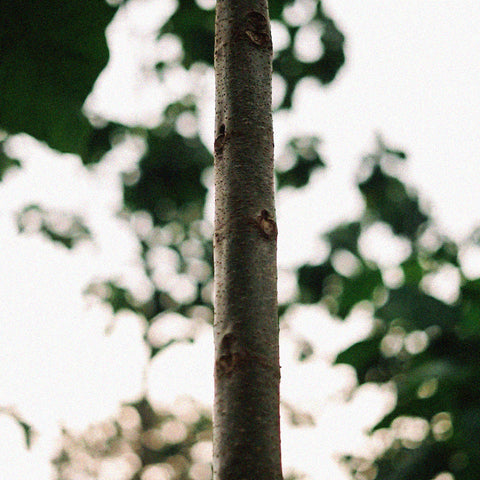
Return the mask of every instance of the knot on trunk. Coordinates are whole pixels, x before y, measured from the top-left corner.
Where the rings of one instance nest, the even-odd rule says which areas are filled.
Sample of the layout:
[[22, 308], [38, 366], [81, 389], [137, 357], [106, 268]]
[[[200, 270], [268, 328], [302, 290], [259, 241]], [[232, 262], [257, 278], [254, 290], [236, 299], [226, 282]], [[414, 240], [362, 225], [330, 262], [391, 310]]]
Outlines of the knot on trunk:
[[247, 14], [245, 25], [245, 33], [248, 38], [251, 42], [257, 46], [266, 46], [271, 44], [268, 20], [265, 16], [258, 12], [254, 12]]
[[233, 372], [240, 364], [245, 357], [244, 353], [241, 350], [235, 335], [231, 333], [224, 334], [224, 336], [220, 344], [219, 350], [219, 354], [217, 363], [218, 373], [230, 376]]

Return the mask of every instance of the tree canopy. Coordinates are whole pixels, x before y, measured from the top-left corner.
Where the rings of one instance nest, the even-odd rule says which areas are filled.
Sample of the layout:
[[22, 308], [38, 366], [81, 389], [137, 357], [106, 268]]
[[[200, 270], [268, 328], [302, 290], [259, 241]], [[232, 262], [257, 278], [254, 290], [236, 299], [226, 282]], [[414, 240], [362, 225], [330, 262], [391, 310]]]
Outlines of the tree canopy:
[[[393, 409], [373, 428], [372, 437], [382, 439], [382, 448], [369, 458], [348, 454], [342, 459], [354, 479], [400, 480], [405, 479], [433, 480], [440, 472], [451, 472], [456, 480], [474, 480], [480, 468], [477, 434], [480, 429], [480, 392], [478, 388], [480, 341], [480, 279], [467, 276], [461, 257], [462, 248], [480, 245], [478, 231], [460, 245], [441, 232], [412, 189], [392, 172], [407, 160], [406, 154], [379, 137], [374, 151], [362, 159], [356, 184], [365, 206], [358, 218], [321, 234], [330, 247], [326, 258], [296, 268], [298, 297], [280, 306], [281, 316], [299, 304], [323, 305], [339, 323], [359, 308], [366, 309], [374, 319], [370, 335], [339, 353], [334, 362], [354, 367], [359, 386], [370, 382], [394, 387], [397, 401]], [[23, 2], [21, 11], [16, 1], [6, 1], [0, 24], [1, 144], [0, 179], [23, 167], [5, 148], [11, 136], [24, 131], [57, 151], [79, 154], [85, 167], [102, 163], [110, 150], [130, 136], [141, 138], [146, 147], [134, 171], [123, 176], [123, 217], [142, 214], [153, 222], [148, 235], [137, 234], [144, 273], [155, 287], [148, 300], [141, 300], [112, 277], [93, 281], [87, 291], [111, 305], [115, 312], [125, 309], [137, 312], [152, 326], [162, 313], [175, 312], [189, 317], [192, 308], [201, 307], [206, 322], [211, 322], [212, 239], [203, 217], [207, 193], [204, 177], [213, 163], [212, 146], [205, 145], [198, 134], [185, 135], [176, 127], [183, 114], [198, 115], [197, 97], [191, 93], [168, 104], [155, 128], [125, 126], [109, 118], [88, 118], [81, 108], [109, 57], [104, 31], [116, 12], [130, 2], [110, 5], [102, 0], [55, 2], [50, 0]], [[145, 398], [123, 408], [118, 418], [93, 427], [81, 438], [66, 430], [58, 456], [53, 460], [60, 479], [74, 478], [75, 471], [86, 471], [85, 458], [90, 458], [92, 467], [98, 459], [125, 453], [135, 457], [128, 478], [140, 479], [143, 471], [160, 465], [181, 478], [191, 478], [190, 466], [194, 463], [194, 446], [208, 441], [211, 430], [211, 413], [192, 403], [190, 420], [182, 421], [175, 412], [159, 411]], [[270, 1], [270, 17], [293, 40], [302, 26], [311, 23], [319, 28], [323, 52], [314, 62], [298, 58], [293, 41], [275, 53], [273, 71], [282, 78], [286, 88], [278, 109], [290, 109], [297, 82], [311, 76], [324, 85], [333, 82], [345, 61], [344, 35], [318, 2], [305, 2], [306, 18], [298, 23], [286, 20], [291, 1]], [[188, 71], [198, 63], [213, 66], [214, 10], [192, 0], [179, 0], [175, 11], [158, 32], [158, 38], [172, 34], [180, 39], [183, 51], [178, 63]], [[25, 206], [17, 215], [18, 231], [39, 232], [70, 250], [95, 236], [80, 214], [53, 212], [38, 204]], [[317, 136], [293, 137], [286, 147], [293, 160], [289, 169], [276, 172], [277, 188], [302, 188], [308, 185], [313, 172], [329, 167]], [[151, 252], [160, 245], [178, 258], [178, 272], [187, 275], [194, 294], [181, 302], [156, 283]], [[401, 240], [406, 248], [398, 263], [385, 264], [363, 246], [366, 237], [378, 228], [392, 241]], [[455, 295], [445, 299], [432, 288], [435, 279], [449, 271], [455, 285]], [[176, 342], [195, 341], [194, 334], [158, 344], [145, 339], [152, 360]], [[176, 440], [165, 433], [170, 421], [184, 424], [184, 434]], [[30, 420], [13, 413], [25, 433], [27, 445], [31, 442]], [[298, 359], [306, 363], [314, 351], [308, 344]], [[154, 67], [159, 76], [170, 65], [163, 62]], [[159, 241], [158, 229], [168, 229], [169, 235]], [[195, 478], [209, 478], [206, 472]]]

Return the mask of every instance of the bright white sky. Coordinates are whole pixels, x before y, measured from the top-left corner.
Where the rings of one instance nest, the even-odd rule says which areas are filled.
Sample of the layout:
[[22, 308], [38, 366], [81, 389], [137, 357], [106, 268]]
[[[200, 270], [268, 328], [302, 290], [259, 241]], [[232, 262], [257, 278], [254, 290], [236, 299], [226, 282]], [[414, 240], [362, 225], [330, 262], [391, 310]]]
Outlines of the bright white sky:
[[[61, 425], [79, 430], [116, 412], [119, 402], [131, 400], [140, 394], [147, 353], [141, 340], [146, 323], [132, 314], [120, 313], [111, 336], [104, 336], [104, 329], [112, 322], [112, 311], [93, 300], [86, 301], [80, 293], [92, 279], [114, 274], [125, 278], [125, 283], [143, 292], [141, 269], [137, 263], [138, 245], [130, 229], [112, 215], [121, 203], [120, 172], [133, 166], [136, 158], [134, 144], [123, 146], [96, 170], [88, 173], [74, 156], [61, 156], [21, 135], [10, 144], [26, 164], [20, 174], [10, 176], [0, 184], [0, 234], [3, 242], [0, 251], [0, 364], [0, 406], [12, 405], [38, 432], [33, 449], [25, 451], [23, 434], [12, 420], [0, 414], [0, 479], [50, 479], [49, 458]], [[315, 175], [313, 183], [301, 191], [280, 192], [277, 205], [280, 231], [279, 261], [282, 268], [319, 258], [321, 245], [316, 235], [341, 220], [354, 218], [361, 209], [360, 197], [352, 188], [360, 156], [373, 148], [375, 131], [410, 155], [403, 175], [420, 193], [443, 228], [458, 240], [466, 236], [480, 219], [480, 134], [480, 57], [480, 4], [473, 0], [410, 1], [372, 0], [353, 2], [323, 0], [347, 38], [347, 64], [337, 80], [325, 90], [307, 80], [295, 97], [295, 114], [275, 116], [277, 152], [288, 137], [297, 133], [316, 133], [324, 139], [322, 150], [330, 168]], [[302, 429], [283, 424], [283, 466], [305, 472], [311, 478], [348, 479], [334, 462], [334, 454], [360, 449], [364, 441], [363, 429], [374, 424], [392, 401], [389, 393], [367, 385], [348, 403], [341, 401], [341, 392], [351, 386], [355, 376], [349, 368], [329, 366], [334, 354], [369, 330], [368, 312], [358, 311], [346, 324], [333, 323], [319, 306], [309, 306], [290, 311], [282, 337], [282, 395], [287, 402], [313, 414], [317, 425]], [[126, 122], [152, 125], [161, 107], [171, 98], [188, 89], [192, 81], [180, 69], [169, 73], [161, 86], [154, 75], [144, 76], [142, 68], [166, 53], [153, 44], [152, 30], [160, 23], [170, 2], [132, 0], [130, 8], [118, 14], [109, 32], [112, 59], [88, 103], [89, 108]], [[185, 392], [208, 406], [212, 397], [212, 334], [206, 326], [194, 344], [173, 346], [157, 359], [147, 372], [152, 399], [168, 405]], [[36, 236], [18, 236], [12, 214], [31, 202], [50, 208], [73, 211], [85, 216], [95, 235], [95, 245], [83, 244], [71, 253]], [[197, 93], [202, 95], [201, 135], [209, 145], [213, 144], [213, 73], [198, 68], [195, 79]], [[292, 338], [309, 338], [318, 351], [313, 360], [300, 365], [294, 361]], [[185, 327], [178, 317], [164, 336], [174, 335]], [[281, 274], [280, 295], [289, 295], [288, 276]], [[213, 216], [211, 200], [206, 215]]]

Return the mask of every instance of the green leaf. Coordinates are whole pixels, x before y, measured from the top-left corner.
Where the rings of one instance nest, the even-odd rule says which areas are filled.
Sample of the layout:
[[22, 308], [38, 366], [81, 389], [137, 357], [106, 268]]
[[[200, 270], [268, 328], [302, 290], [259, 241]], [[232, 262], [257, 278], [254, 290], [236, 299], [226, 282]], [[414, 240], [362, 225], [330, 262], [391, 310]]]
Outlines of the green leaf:
[[391, 449], [384, 457], [381, 461], [377, 462], [378, 467], [377, 480], [432, 480], [438, 473], [449, 470], [449, 449], [442, 444], [429, 440], [421, 444], [418, 448], [408, 449], [403, 447]]
[[269, 3], [269, 10], [270, 18], [276, 20], [280, 19], [285, 6], [291, 5], [293, 4], [295, 0], [270, 0]]
[[47, 210], [37, 205], [33, 204], [25, 207], [22, 210], [17, 216], [17, 226], [20, 233], [26, 233], [41, 232], [51, 240], [60, 243], [64, 246], [69, 249], [73, 248], [78, 242], [91, 238], [91, 233], [80, 216], [66, 212], [59, 212]]
[[318, 152], [318, 147], [319, 141], [317, 137], [305, 136], [307, 137], [295, 137], [288, 143], [287, 148], [295, 157], [295, 163], [293, 167], [285, 171], [277, 171], [276, 174], [278, 182], [278, 187], [282, 188], [286, 186], [291, 186], [296, 188], [300, 188], [308, 184], [312, 173], [317, 169], [325, 167], [325, 164]]
[[[292, 105], [293, 94], [298, 82], [307, 77], [311, 77], [319, 80], [321, 84], [325, 85], [331, 83], [335, 78], [338, 72], [345, 62], [344, 45], [344, 36], [337, 28], [333, 20], [327, 17], [321, 12], [313, 19], [321, 23], [324, 31], [321, 37], [321, 42], [323, 46], [323, 53], [318, 61], [307, 63], [299, 60], [295, 54], [293, 42], [285, 49], [278, 53], [273, 62], [273, 68], [275, 72], [280, 74], [286, 82], [286, 92], [280, 108], [290, 108]], [[293, 38], [298, 30], [298, 27], [289, 27], [290, 36]]]
[[[159, 37], [167, 33], [177, 35], [182, 42], [184, 53], [182, 64], [188, 69], [194, 62], [203, 62], [213, 66], [214, 43], [215, 35], [215, 11], [202, 9], [194, 0], [179, 0], [178, 8], [166, 24], [161, 29], [159, 33]], [[159, 65], [160, 69], [164, 65]]]
[[133, 298], [129, 291], [125, 288], [117, 285], [115, 281], [109, 280], [104, 282], [92, 282], [84, 291], [85, 294], [94, 295], [111, 305], [114, 313], [116, 313], [123, 309], [137, 311], [138, 309], [134, 303]]
[[135, 134], [135, 129], [124, 127], [124, 126], [114, 122], [108, 122], [105, 126], [92, 130], [86, 141], [85, 149], [85, 153], [82, 159], [85, 165], [93, 164], [99, 162], [105, 153], [111, 149], [117, 137], [120, 137], [128, 131]]
[[360, 222], [354, 222], [346, 224], [341, 224], [323, 236], [329, 241], [332, 250], [340, 249], [347, 250], [358, 256], [358, 241], [361, 231]]
[[17, 169], [21, 168], [21, 164], [19, 160], [11, 158], [7, 155], [5, 154], [3, 150], [2, 145], [0, 145], [0, 182], [4, 177], [7, 172], [12, 169]]
[[419, 227], [427, 221], [428, 217], [421, 211], [418, 200], [414, 195], [409, 193], [403, 184], [399, 180], [384, 173], [379, 165], [375, 165], [370, 176], [364, 181], [359, 184], [359, 188], [365, 200], [368, 214], [374, 218], [384, 222], [390, 225], [395, 234], [404, 235], [413, 240], [416, 236]]
[[319, 301], [323, 296], [324, 292], [324, 288], [329, 277], [337, 274], [330, 263], [325, 263], [320, 265], [305, 265], [299, 268], [297, 275], [298, 283], [300, 291], [300, 301], [304, 303], [314, 303]]
[[207, 190], [203, 184], [201, 178], [204, 169], [213, 163], [212, 155], [205, 147], [198, 137], [186, 138], [172, 131], [167, 132], [148, 132], [148, 150], [140, 162], [140, 177], [136, 183], [124, 186], [124, 198], [126, 206], [132, 210], [146, 210], [151, 214], [156, 224], [163, 224], [174, 218], [188, 214], [188, 209], [193, 208], [197, 213], [193, 215], [200, 218]]
[[19, 420], [17, 420], [24, 432], [26, 447], [29, 449], [31, 447], [33, 434], [34, 433], [33, 429], [30, 425], [23, 421]]
[[25, 132], [59, 151], [76, 153], [85, 158], [87, 141], [94, 130], [81, 111], [84, 102], [98, 76], [107, 63], [108, 53], [105, 37], [105, 29], [116, 11], [103, 0], [72, 0], [68, 1], [52, 0], [26, 0], [20, 4], [14, 0], [3, 0], [0, 21], [0, 82], [2, 89], [0, 100], [0, 127], [11, 134]]
[[32, 442], [36, 433], [33, 427], [22, 418], [15, 410], [10, 407], [4, 407], [0, 406], [0, 414], [5, 414], [11, 417], [19, 426], [23, 430], [25, 441], [26, 446], [28, 450], [32, 446]]
[[467, 336], [462, 332], [457, 329], [453, 330], [444, 329], [441, 334], [434, 335], [428, 348], [428, 352], [431, 358], [438, 358], [450, 360], [461, 366], [472, 365], [476, 365], [478, 359], [480, 355], [480, 336]]
[[[315, 303], [325, 298], [332, 314], [345, 318], [356, 304], [364, 300], [373, 301], [376, 288], [384, 285], [380, 269], [370, 267], [362, 261], [359, 271], [348, 277], [339, 274], [331, 263], [331, 254], [329, 259], [321, 265], [304, 265], [298, 269], [297, 276], [300, 293], [300, 301], [306, 303]], [[354, 223], [341, 225], [323, 236], [329, 241], [332, 253], [341, 250], [347, 250], [358, 257], [358, 251], [357, 244], [361, 229], [359, 223]]]
[[459, 303], [461, 307], [463, 315], [459, 326], [467, 333], [471, 335], [480, 335], [480, 279], [467, 281], [461, 286]]
[[408, 327], [408, 330], [422, 330], [432, 326], [438, 326], [444, 329], [453, 329], [460, 319], [460, 309], [456, 306], [448, 305], [424, 293], [412, 285], [405, 285], [399, 288], [390, 290], [387, 302], [376, 311], [376, 316], [389, 322], [400, 318]]
[[440, 263], [447, 263], [455, 266], [459, 266], [458, 257], [458, 248], [456, 244], [448, 239], [444, 239], [441, 245], [431, 256], [432, 260], [436, 261]]
[[383, 286], [382, 276], [380, 270], [364, 267], [360, 273], [351, 277], [342, 277], [342, 290], [340, 295], [336, 298], [338, 305], [337, 313], [341, 318], [345, 318], [356, 304], [364, 300], [372, 301], [374, 293], [377, 287]]
[[[473, 365], [463, 365], [455, 362], [450, 359], [440, 359], [424, 360], [420, 358], [413, 362], [413, 366], [409, 365], [408, 372], [397, 375], [394, 378], [397, 389], [397, 404], [394, 409], [375, 426], [374, 430], [389, 427], [392, 421], [399, 416], [418, 416], [429, 420], [436, 414], [443, 411], [451, 412], [454, 417], [460, 412], [479, 403], [480, 393], [476, 385], [476, 380], [480, 372], [479, 368]], [[438, 382], [432, 394], [424, 398], [419, 394], [422, 385], [430, 381]], [[427, 355], [427, 359], [431, 356]]]
[[347, 364], [353, 366], [357, 373], [358, 380], [360, 384], [365, 383], [368, 372], [372, 369], [378, 369], [378, 367], [383, 361], [380, 351], [380, 343], [383, 335], [376, 334], [371, 337], [356, 343], [345, 350], [338, 354], [335, 360], [334, 364]]
[[404, 275], [404, 283], [408, 285], [412, 285], [417, 286], [422, 279], [424, 274], [423, 269], [416, 255], [412, 255], [400, 265]]

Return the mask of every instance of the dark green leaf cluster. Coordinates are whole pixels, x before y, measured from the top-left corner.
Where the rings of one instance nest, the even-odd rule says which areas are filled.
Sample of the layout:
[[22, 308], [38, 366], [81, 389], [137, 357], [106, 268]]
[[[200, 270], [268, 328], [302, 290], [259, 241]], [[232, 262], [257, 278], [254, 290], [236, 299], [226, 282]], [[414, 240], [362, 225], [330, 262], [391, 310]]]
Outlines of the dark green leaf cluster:
[[4, 0], [2, 4], [2, 14], [0, 18], [0, 83], [2, 90], [0, 101], [0, 127], [10, 134], [25, 132], [46, 143], [52, 148], [65, 152], [76, 152], [88, 161], [86, 146], [94, 130], [82, 112], [82, 106], [96, 79], [108, 61], [108, 51], [105, 39], [105, 28], [111, 20], [115, 10], [106, 4], [104, 0], [64, 1], [53, 0], [23, 1], [21, 6], [14, 0]]
[[199, 217], [202, 211], [207, 190], [201, 181], [201, 175], [204, 169], [212, 164], [212, 157], [198, 137], [192, 138], [186, 138], [175, 132], [158, 133], [152, 131], [148, 136], [149, 149], [139, 163], [140, 174], [138, 180], [132, 185], [125, 185], [124, 190], [125, 205], [133, 211], [138, 210], [145, 210], [151, 213], [154, 219], [155, 223], [164, 224], [176, 216], [186, 213], [187, 208], [195, 208]]
[[[355, 368], [359, 382], [392, 383], [397, 389], [397, 405], [373, 430], [392, 428], [394, 437], [385, 447], [385, 453], [375, 461], [353, 457], [345, 457], [354, 478], [375, 478], [383, 480], [396, 480], [414, 478], [429, 480], [442, 471], [452, 471], [455, 479], [468, 480], [475, 478], [480, 468], [477, 436], [480, 430], [480, 390], [478, 386], [480, 368], [477, 360], [480, 354], [479, 315], [480, 309], [479, 280], [464, 277], [458, 255], [458, 248], [452, 241], [437, 233], [437, 246], [426, 245], [422, 238], [436, 230], [433, 223], [419, 206], [418, 198], [398, 179], [385, 173], [392, 151], [381, 145], [378, 153], [365, 157], [362, 169], [367, 176], [359, 181], [359, 188], [365, 200], [365, 211], [358, 221], [343, 225], [324, 235], [330, 244], [331, 252], [323, 264], [302, 266], [298, 271], [300, 301], [309, 303], [320, 301], [330, 308], [332, 313], [344, 319], [359, 302], [367, 302], [372, 306], [376, 323], [370, 335], [339, 354], [335, 363], [347, 363]], [[400, 281], [392, 285], [385, 281], [384, 268], [362, 257], [359, 241], [365, 228], [378, 221], [388, 224], [392, 231], [408, 239], [411, 245], [411, 254], [399, 266]], [[446, 267], [456, 269], [460, 280], [458, 298], [450, 303], [431, 296], [425, 286], [425, 279]], [[427, 426], [423, 437], [414, 441], [402, 435], [397, 425], [421, 417]], [[355, 259], [355, 269], [345, 274], [335, 261], [337, 252], [348, 252], [350, 259]], [[397, 154], [398, 162], [405, 158]]]
[[[2, 61], [0, 65], [0, 82], [3, 88], [0, 103], [0, 127], [10, 134], [25, 132], [59, 151], [79, 154], [85, 164], [97, 163], [111, 147], [111, 134], [118, 126], [107, 122], [105, 127], [93, 127], [82, 112], [82, 106], [95, 81], [108, 60], [108, 51], [105, 39], [105, 29], [115, 13], [115, 8], [100, 0], [60, 2], [47, 0], [23, 2], [20, 10], [16, 1], [8, 0], [2, 4], [2, 17], [0, 21], [0, 49]], [[324, 14], [320, 1], [310, 21], [322, 24], [321, 42], [324, 50], [319, 61], [308, 63], [300, 61], [294, 53], [293, 41], [300, 26], [290, 27], [282, 17], [283, 9], [292, 2], [277, 0], [271, 3], [271, 17], [287, 27], [292, 41], [275, 59], [274, 68], [286, 81], [286, 94], [280, 106], [290, 108], [293, 93], [298, 82], [306, 76], [312, 76], [324, 84], [330, 83], [345, 61], [343, 50], [344, 38], [332, 19]], [[183, 46], [182, 65], [188, 69], [197, 61], [213, 66], [214, 22], [214, 10], [204, 10], [193, 0], [181, 0], [176, 11], [159, 32], [159, 37], [169, 32], [180, 38]], [[157, 67], [160, 72], [166, 64], [160, 62]]]
[[[299, 81], [307, 77], [311, 77], [318, 80], [323, 84], [328, 84], [334, 80], [338, 71], [342, 67], [345, 62], [344, 45], [344, 37], [337, 27], [332, 19], [326, 16], [321, 7], [320, 1], [314, 18], [310, 21], [316, 21], [320, 23], [323, 29], [321, 37], [321, 43], [323, 48], [323, 52], [320, 58], [316, 61], [307, 63], [298, 59], [293, 47], [293, 40], [289, 47], [283, 50], [274, 58], [273, 65], [274, 71], [279, 73], [285, 80], [287, 85], [286, 92], [281, 107], [291, 108], [293, 95], [296, 86]], [[288, 26], [288, 31], [291, 39], [294, 39], [301, 26]]]
[[295, 164], [287, 170], [283, 171], [277, 171], [276, 175], [279, 189], [290, 185], [295, 188], [300, 188], [308, 184], [311, 175], [316, 169], [326, 167], [318, 151], [318, 147], [319, 141], [317, 137], [305, 136], [307, 137], [297, 137], [290, 140], [287, 146], [287, 150], [292, 154], [295, 159]]
[[[14, 171], [15, 170], [21, 167], [21, 162], [17, 159], [12, 158], [7, 155], [4, 150], [4, 139], [0, 141], [0, 182], [4, 179], [5, 174], [10, 170]], [[0, 134], [1, 136], [1, 131]], [[6, 139], [6, 134], [5, 137]]]
[[19, 233], [41, 233], [52, 241], [60, 244], [69, 249], [73, 248], [79, 241], [91, 239], [91, 232], [85, 224], [80, 216], [64, 212], [58, 212], [45, 209], [38, 205], [30, 205], [25, 207], [17, 214], [17, 225]]

